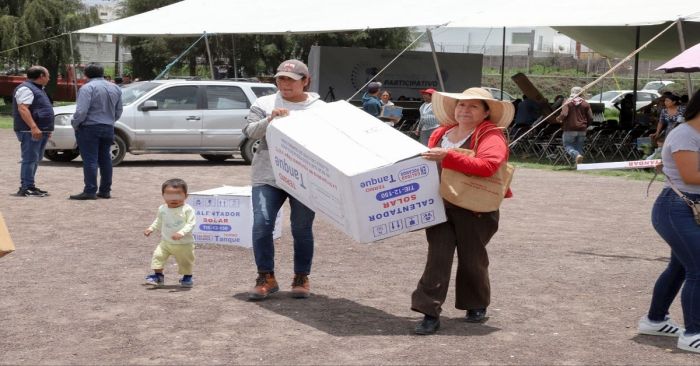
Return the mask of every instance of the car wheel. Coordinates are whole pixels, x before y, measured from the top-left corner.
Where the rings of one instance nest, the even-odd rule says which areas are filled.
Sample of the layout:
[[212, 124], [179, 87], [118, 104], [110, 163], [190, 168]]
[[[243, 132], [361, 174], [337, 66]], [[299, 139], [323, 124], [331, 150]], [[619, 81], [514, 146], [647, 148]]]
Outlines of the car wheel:
[[241, 150], [242, 157], [247, 164], [252, 164], [253, 157], [259, 146], [261, 141], [258, 139], [248, 139], [244, 144]]
[[234, 157], [231, 155], [225, 155], [205, 154], [200, 154], [203, 158], [209, 161], [214, 162], [222, 162], [228, 159]]
[[80, 155], [77, 150], [45, 150], [44, 157], [52, 161], [57, 162], [68, 162], [73, 160]]
[[115, 133], [115, 138], [110, 150], [112, 159], [112, 165], [115, 166], [119, 165], [123, 160], [127, 151], [127, 147], [125, 142], [123, 138], [119, 135]]

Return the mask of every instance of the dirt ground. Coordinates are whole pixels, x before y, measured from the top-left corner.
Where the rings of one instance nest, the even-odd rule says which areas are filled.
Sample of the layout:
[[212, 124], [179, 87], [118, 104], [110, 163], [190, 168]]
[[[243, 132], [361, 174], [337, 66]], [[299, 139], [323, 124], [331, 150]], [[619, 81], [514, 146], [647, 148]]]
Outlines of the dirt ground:
[[[420, 316], [410, 311], [410, 295], [422, 273], [427, 245], [422, 230], [368, 245], [356, 243], [320, 219], [315, 225], [316, 253], [311, 282], [314, 295], [306, 300], [291, 299], [292, 256], [288, 217], [284, 224], [285, 235], [277, 243], [277, 274], [283, 290], [264, 302], [246, 302], [246, 293], [256, 276], [251, 250], [235, 247], [212, 246], [198, 247], [194, 289], [185, 292], [174, 286], [152, 291], [142, 286], [158, 237], [145, 238], [141, 231], [151, 222], [160, 202], [160, 185], [166, 178], [181, 177], [188, 181], [191, 191], [249, 183], [250, 168], [241, 162], [209, 163], [195, 155], [130, 156], [115, 170], [113, 200], [69, 201], [66, 197], [82, 189], [81, 162], [40, 164], [36, 184], [52, 193], [48, 198], [21, 198], [10, 196], [18, 189], [19, 145], [11, 130], [0, 130], [2, 186], [0, 190], [0, 205], [18, 250], [0, 261], [0, 364], [500, 364], [699, 364], [700, 357], [676, 350], [675, 339], [636, 335], [636, 322], [646, 312], [654, 280], [666, 265], [669, 249], [651, 228], [649, 211], [661, 184], [657, 183], [645, 199], [646, 183], [618, 178], [523, 169], [516, 172], [513, 188], [516, 197], [506, 201], [502, 209], [500, 230], [488, 246], [491, 260], [492, 302], [489, 321], [482, 326], [463, 322], [464, 313], [454, 308], [454, 291], [452, 287], [444, 308], [441, 331], [435, 336], [414, 336], [411, 329]], [[175, 266], [166, 268], [166, 282], [176, 284]], [[676, 321], [683, 321], [678, 302], [670, 310]]]

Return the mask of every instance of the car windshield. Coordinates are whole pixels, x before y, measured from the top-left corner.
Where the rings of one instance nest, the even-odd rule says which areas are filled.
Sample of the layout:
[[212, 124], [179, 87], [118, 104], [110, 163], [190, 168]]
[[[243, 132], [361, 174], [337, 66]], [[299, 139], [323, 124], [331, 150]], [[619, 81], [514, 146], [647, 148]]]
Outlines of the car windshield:
[[130, 84], [122, 88], [122, 104], [125, 106], [130, 104], [134, 102], [139, 98], [145, 94], [159, 85], [158, 83], [150, 82], [140, 82], [136, 83]]
[[620, 92], [612, 91], [608, 91], [601, 94], [598, 94], [590, 98], [589, 100], [595, 102], [601, 102], [610, 101], [616, 97], [620, 94]]
[[273, 94], [278, 90], [274, 87], [251, 87], [252, 90], [258, 99], [259, 98], [268, 95]]

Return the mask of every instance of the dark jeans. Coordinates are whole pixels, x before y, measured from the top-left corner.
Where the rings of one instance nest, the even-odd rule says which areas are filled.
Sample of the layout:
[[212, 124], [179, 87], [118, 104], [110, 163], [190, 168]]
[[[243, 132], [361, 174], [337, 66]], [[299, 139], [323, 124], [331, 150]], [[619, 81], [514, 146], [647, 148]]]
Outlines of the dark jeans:
[[38, 164], [42, 159], [45, 147], [49, 137], [49, 132], [44, 132], [41, 138], [37, 140], [34, 139], [29, 131], [15, 132], [21, 147], [21, 157], [20, 180], [22, 189], [30, 188], [35, 186], [35, 177]]
[[273, 233], [276, 217], [285, 200], [289, 197], [291, 210], [290, 216], [294, 247], [294, 273], [299, 274], [310, 274], [314, 249], [314, 244], [312, 227], [315, 213], [310, 209], [283, 190], [269, 185], [259, 185], [252, 188], [252, 200], [254, 220], [252, 233], [254, 254], [258, 272], [273, 272], [275, 251], [273, 239]]
[[428, 252], [425, 270], [412, 296], [412, 310], [428, 315], [437, 317], [441, 313], [442, 307], [447, 295], [455, 249], [457, 250], [458, 263], [456, 278], [456, 308], [463, 310], [486, 309], [490, 303], [490, 286], [488, 270], [489, 261], [486, 246], [498, 229], [499, 211], [484, 213], [475, 213], [450, 204], [446, 203], [447, 222], [425, 229], [428, 242]]
[[[84, 186], [83, 192], [94, 195], [99, 191], [100, 193], [110, 193], [112, 184], [113, 169], [111, 158], [111, 149], [114, 139], [114, 126], [100, 124], [94, 125], [80, 126], [75, 133], [79, 149], [83, 162]], [[98, 168], [99, 166], [100, 179], [99, 190], [97, 184], [97, 178]]]
[[[669, 188], [665, 188], [657, 198], [652, 211], [652, 224], [661, 237], [666, 241], [671, 248], [671, 259], [666, 269], [661, 274], [656, 282], [648, 315], [649, 319], [653, 321], [662, 321], [668, 312], [670, 306], [684, 282], [681, 298], [681, 303], [685, 322], [686, 334], [690, 335], [700, 333], [700, 226], [694, 220], [692, 211], [688, 205]], [[700, 194], [685, 194], [694, 201], [700, 200]]]

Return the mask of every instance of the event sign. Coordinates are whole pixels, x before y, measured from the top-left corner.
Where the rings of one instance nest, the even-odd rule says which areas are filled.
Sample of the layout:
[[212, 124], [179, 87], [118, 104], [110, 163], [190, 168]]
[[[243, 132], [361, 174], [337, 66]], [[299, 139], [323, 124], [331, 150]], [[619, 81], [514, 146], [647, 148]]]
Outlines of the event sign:
[[301, 111], [292, 111], [288, 117], [276, 119], [268, 126], [266, 135], [277, 185], [288, 192], [345, 233], [360, 242], [367, 243], [438, 224], [446, 220], [442, 198], [439, 194], [439, 176], [436, 163], [422, 158], [419, 153], [426, 151], [426, 147], [345, 101], [340, 101]]
[[649, 168], [653, 168], [662, 163], [660, 159], [654, 159], [652, 160], [642, 160], [632, 161], [612, 162], [601, 163], [579, 164], [577, 166], [577, 170], [595, 170], [618, 169], [634, 169]]
[[[395, 58], [400, 51], [396, 50], [347, 47], [312, 46], [309, 55], [308, 64], [311, 76], [310, 91], [316, 92], [326, 101], [346, 99], [360, 89], [354, 100], [360, 100], [364, 92], [361, 88], [372, 78], [382, 83], [382, 88], [390, 91], [395, 101], [404, 98], [420, 98], [420, 90], [428, 88], [440, 89], [439, 79], [431, 52], [411, 51], [405, 52], [380, 74], [378, 73]], [[438, 57], [445, 90], [458, 92], [468, 88], [481, 85], [483, 54], [453, 53], [439, 52]]]

